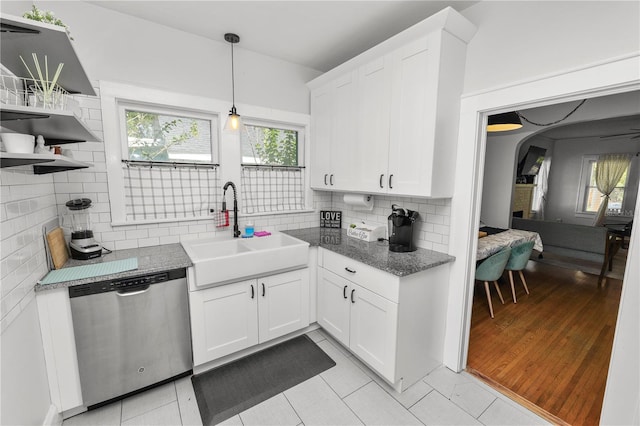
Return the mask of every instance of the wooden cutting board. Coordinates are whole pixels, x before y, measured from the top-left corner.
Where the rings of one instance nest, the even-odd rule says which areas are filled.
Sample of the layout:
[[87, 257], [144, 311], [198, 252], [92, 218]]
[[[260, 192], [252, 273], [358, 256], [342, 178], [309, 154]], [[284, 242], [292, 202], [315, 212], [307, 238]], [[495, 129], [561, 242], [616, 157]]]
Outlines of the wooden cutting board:
[[53, 262], [55, 269], [60, 269], [67, 261], [69, 257], [67, 246], [62, 228], [59, 227], [46, 234], [47, 241]]

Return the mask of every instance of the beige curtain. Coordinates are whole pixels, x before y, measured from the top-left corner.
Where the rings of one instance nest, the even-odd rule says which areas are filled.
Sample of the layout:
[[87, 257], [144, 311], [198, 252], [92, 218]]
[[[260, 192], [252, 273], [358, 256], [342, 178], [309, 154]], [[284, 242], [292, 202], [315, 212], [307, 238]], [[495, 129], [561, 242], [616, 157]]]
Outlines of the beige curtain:
[[594, 226], [603, 226], [610, 195], [615, 188], [618, 182], [630, 164], [631, 155], [627, 154], [605, 154], [599, 156], [596, 165], [595, 176], [595, 180], [598, 191], [603, 194], [603, 199], [596, 216]]

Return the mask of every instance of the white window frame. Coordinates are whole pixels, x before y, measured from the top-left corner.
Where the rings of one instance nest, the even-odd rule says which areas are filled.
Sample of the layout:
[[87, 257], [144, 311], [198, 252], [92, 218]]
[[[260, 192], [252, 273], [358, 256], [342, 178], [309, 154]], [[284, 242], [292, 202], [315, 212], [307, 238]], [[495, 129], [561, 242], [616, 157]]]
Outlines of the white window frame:
[[[302, 167], [305, 181], [304, 199], [305, 207], [301, 210], [292, 210], [252, 213], [241, 213], [242, 217], [253, 217], [299, 213], [310, 213], [315, 211], [312, 204], [313, 196], [313, 192], [310, 186], [310, 174], [309, 169], [306, 165], [310, 163], [310, 149], [308, 149], [308, 144], [310, 132], [310, 116], [304, 114], [285, 112], [279, 112], [272, 110], [268, 110], [258, 107], [248, 108], [248, 113], [243, 116], [244, 124], [278, 128], [281, 129], [294, 130], [298, 132], [298, 167]], [[240, 151], [237, 164], [237, 173], [236, 178], [239, 185], [241, 181], [242, 157], [240, 143], [238, 139], [238, 150]], [[239, 210], [242, 211], [243, 194], [239, 195]]]
[[[262, 119], [250, 118], [244, 119], [244, 125], [258, 126], [263, 127], [275, 128], [283, 130], [287, 130], [296, 131], [298, 134], [298, 165], [289, 167], [299, 167], [306, 168], [306, 159], [305, 155], [306, 149], [306, 140], [305, 127], [298, 124], [280, 122]], [[285, 168], [289, 166], [281, 166]]]
[[[589, 212], [584, 210], [585, 198], [588, 194], [587, 187], [590, 180], [592, 167], [591, 163], [598, 160], [599, 155], [593, 154], [588, 155], [584, 155], [582, 159], [582, 163], [579, 184], [578, 196], [576, 201], [575, 216], [582, 218], [595, 218], [597, 212]], [[629, 178], [632, 172], [631, 168], [633, 163], [632, 161], [629, 166], [629, 170], [627, 172], [627, 181], [624, 186], [625, 196], [623, 199], [622, 211], [625, 211]], [[621, 215], [615, 217], [626, 217], [628, 216]]]
[[217, 135], [217, 143], [213, 140], [212, 153], [213, 164], [220, 162], [220, 146], [222, 142], [221, 117], [226, 117], [227, 103], [202, 97], [191, 95], [118, 83], [107, 82], [101, 81], [100, 86], [100, 91], [107, 170], [112, 226], [131, 225], [168, 222], [201, 220], [207, 217], [198, 217], [178, 219], [153, 219], [130, 221], [126, 220], [124, 176], [122, 172], [122, 159], [128, 159], [128, 149], [126, 127], [122, 122], [125, 107], [136, 108], [151, 112], [154, 108], [160, 112], [205, 118], [217, 126], [217, 132], [212, 131], [212, 135]]

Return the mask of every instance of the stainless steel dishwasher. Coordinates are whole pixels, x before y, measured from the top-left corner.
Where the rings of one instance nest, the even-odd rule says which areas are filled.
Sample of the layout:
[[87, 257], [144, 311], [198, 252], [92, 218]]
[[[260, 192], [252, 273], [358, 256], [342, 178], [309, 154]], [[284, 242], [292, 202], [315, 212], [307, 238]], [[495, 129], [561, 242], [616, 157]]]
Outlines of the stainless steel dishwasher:
[[191, 373], [192, 365], [191, 338], [189, 322], [188, 294], [185, 268], [170, 271], [115, 280], [98, 282], [70, 287], [69, 292], [84, 407], [93, 408], [126, 395]]

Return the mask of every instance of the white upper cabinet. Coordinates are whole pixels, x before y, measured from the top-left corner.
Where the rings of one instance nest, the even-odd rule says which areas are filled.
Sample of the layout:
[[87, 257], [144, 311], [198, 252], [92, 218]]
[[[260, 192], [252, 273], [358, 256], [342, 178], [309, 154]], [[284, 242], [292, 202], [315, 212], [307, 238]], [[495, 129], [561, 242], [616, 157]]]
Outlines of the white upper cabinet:
[[312, 159], [311, 184], [313, 188], [332, 190], [352, 190], [355, 173], [350, 164], [354, 159], [357, 147], [354, 143], [357, 137], [357, 129], [354, 125], [353, 111], [356, 109], [357, 73], [350, 72], [322, 87], [312, 93], [312, 108], [318, 112], [312, 116], [312, 128], [313, 138], [318, 143], [312, 143]]
[[329, 190], [440, 198], [453, 196], [453, 182], [451, 178], [455, 169], [460, 98], [463, 86], [466, 45], [475, 32], [475, 26], [450, 7], [339, 66], [310, 82], [312, 127], [311, 144], [314, 154], [320, 148], [315, 145], [320, 144], [327, 148], [324, 152], [311, 158], [312, 188]]
[[389, 54], [370, 62], [358, 69], [358, 90], [357, 121], [358, 137], [354, 142], [357, 161], [352, 162], [356, 173], [354, 183], [358, 190], [366, 192], [380, 192], [384, 190], [388, 177], [388, 158], [391, 94], [391, 77], [392, 59]]

